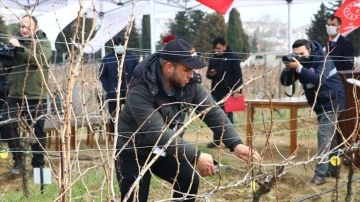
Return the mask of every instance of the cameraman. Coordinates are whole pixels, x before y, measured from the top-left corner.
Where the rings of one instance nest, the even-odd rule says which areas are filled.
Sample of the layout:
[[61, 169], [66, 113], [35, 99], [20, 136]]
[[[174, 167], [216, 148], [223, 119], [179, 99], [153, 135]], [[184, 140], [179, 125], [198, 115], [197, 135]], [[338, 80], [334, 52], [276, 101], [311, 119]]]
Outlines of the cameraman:
[[[36, 18], [27, 14], [21, 18], [20, 29], [20, 36], [11, 38], [8, 43], [22, 51], [17, 51], [13, 59], [14, 66], [10, 67], [9, 80], [9, 84], [8, 107], [2, 112], [3, 120], [8, 120], [12, 118], [19, 120], [26, 119], [28, 124], [34, 127], [34, 134], [29, 134], [30, 138], [36, 136], [37, 139], [35, 143], [31, 145], [32, 151], [40, 151], [40, 153], [33, 153], [32, 167], [42, 167], [45, 163], [42, 152], [45, 147], [46, 141], [46, 135], [43, 130], [45, 119], [42, 115], [46, 114], [46, 97], [47, 91], [45, 87], [48, 79], [48, 63], [52, 53], [50, 43], [45, 34], [39, 28]], [[20, 165], [22, 154], [18, 129], [18, 122], [9, 122], [2, 127], [2, 134], [7, 141], [9, 148], [13, 155], [14, 165], [10, 171], [13, 174], [20, 174]]]
[[[290, 86], [294, 81], [299, 80], [303, 87], [308, 103], [317, 114], [318, 126], [317, 136], [318, 140], [318, 155], [328, 154], [331, 149], [338, 145], [337, 144], [336, 138], [333, 138], [336, 128], [336, 124], [341, 111], [345, 108], [345, 94], [344, 87], [335, 67], [334, 62], [329, 59], [325, 60], [325, 54], [322, 49], [322, 47], [317, 41], [310, 41], [303, 39], [295, 41], [292, 47], [295, 57], [292, 57], [290, 61], [284, 61], [286, 67], [282, 72], [280, 78], [281, 85]], [[326, 182], [326, 177], [330, 173], [338, 172], [337, 167], [329, 167], [328, 158], [322, 158], [322, 157], [316, 160], [316, 165], [315, 174], [311, 181], [311, 184], [320, 185]]]

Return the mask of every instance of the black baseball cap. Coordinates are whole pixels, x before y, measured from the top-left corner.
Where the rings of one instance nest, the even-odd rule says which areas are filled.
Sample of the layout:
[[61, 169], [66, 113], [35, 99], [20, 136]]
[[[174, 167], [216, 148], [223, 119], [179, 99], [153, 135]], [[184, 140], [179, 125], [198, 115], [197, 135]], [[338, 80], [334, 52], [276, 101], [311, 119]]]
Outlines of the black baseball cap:
[[188, 67], [194, 69], [200, 69], [206, 67], [207, 65], [201, 61], [200, 57], [197, 54], [194, 47], [188, 42], [183, 39], [179, 38], [170, 41], [159, 54], [160, 54], [160, 58], [172, 62], [177, 62], [187, 66]]

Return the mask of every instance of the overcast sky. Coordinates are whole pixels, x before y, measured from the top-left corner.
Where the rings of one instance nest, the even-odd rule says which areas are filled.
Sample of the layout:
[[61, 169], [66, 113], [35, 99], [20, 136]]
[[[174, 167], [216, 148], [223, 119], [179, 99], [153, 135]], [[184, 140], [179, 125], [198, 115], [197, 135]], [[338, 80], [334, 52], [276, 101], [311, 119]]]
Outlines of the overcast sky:
[[[257, 6], [237, 7], [237, 9], [240, 13], [242, 21], [252, 21], [262, 19], [264, 19], [264, 16], [269, 16], [271, 20], [276, 21], [287, 23], [288, 21], [288, 7], [285, 3], [284, 5], [272, 6], [268, 5], [262, 6], [260, 4]], [[310, 24], [314, 14], [320, 9], [320, 4], [322, 4], [318, 2], [313, 2], [315, 3], [293, 4], [290, 7], [291, 14], [290, 16], [293, 28], [299, 27]]]

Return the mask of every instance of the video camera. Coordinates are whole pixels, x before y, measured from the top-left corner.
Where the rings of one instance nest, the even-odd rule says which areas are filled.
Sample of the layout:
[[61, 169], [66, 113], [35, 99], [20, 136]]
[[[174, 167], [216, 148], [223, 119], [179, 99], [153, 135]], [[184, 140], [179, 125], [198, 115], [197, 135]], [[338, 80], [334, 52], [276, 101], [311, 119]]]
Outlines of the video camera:
[[300, 56], [295, 53], [291, 53], [282, 57], [282, 61], [285, 63], [293, 62], [293, 58], [296, 58], [294, 59], [299, 60], [300, 58]]
[[15, 56], [17, 51], [23, 51], [25, 50], [21, 47], [16, 47], [11, 44], [5, 44], [2, 42], [0, 42], [0, 63], [5, 67], [9, 67], [14, 65], [14, 61], [13, 60]]

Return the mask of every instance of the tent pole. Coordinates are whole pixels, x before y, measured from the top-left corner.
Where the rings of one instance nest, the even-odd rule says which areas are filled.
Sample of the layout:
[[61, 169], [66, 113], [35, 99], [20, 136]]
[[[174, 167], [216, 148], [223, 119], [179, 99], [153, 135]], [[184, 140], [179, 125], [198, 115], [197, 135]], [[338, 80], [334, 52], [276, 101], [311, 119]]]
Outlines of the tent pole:
[[[288, 7], [288, 49], [289, 53], [293, 52], [292, 49], [292, 33], [291, 16], [291, 4], [293, 0], [286, 0]], [[296, 85], [294, 83], [287, 88], [293, 93], [292, 90], [292, 85]]]
[[[104, 12], [103, 5], [103, 1], [101, 0], [100, 3], [100, 14], [99, 18], [100, 22], [100, 25], [103, 26], [104, 16], [105, 15]], [[102, 59], [105, 55], [105, 43], [101, 48], [101, 57]]]
[[151, 54], [156, 52], [155, 48], [156, 50], [155, 43], [155, 30], [154, 13], [154, 0], [150, 0], [150, 29], [151, 37], [150, 35], [151, 39]]
[[291, 17], [291, 4], [293, 0], [286, 0], [286, 1], [288, 5], [288, 48], [289, 52], [292, 52], [292, 32]]

